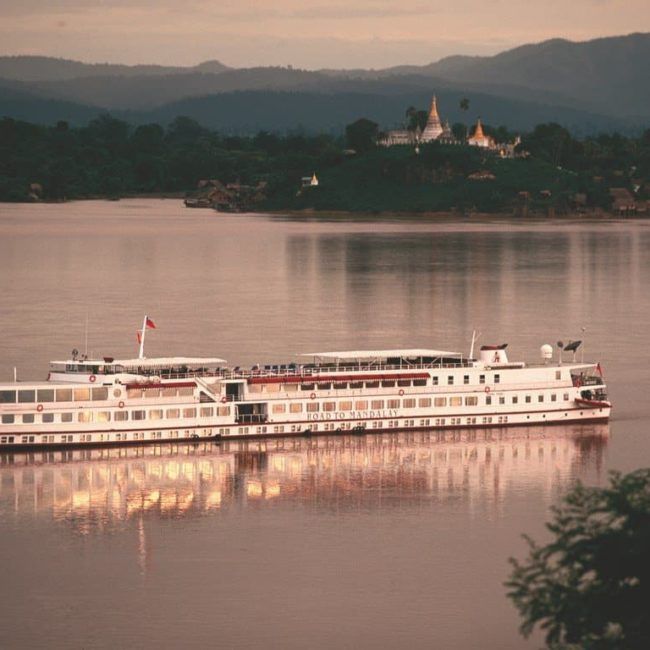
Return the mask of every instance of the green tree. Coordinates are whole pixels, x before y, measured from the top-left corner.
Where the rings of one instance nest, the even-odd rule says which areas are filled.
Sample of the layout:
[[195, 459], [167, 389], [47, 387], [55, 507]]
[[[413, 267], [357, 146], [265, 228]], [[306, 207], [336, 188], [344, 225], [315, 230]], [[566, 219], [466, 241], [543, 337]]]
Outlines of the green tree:
[[561, 504], [553, 509], [553, 520], [547, 526], [554, 539], [543, 547], [528, 538], [529, 555], [524, 563], [511, 558], [513, 570], [508, 583], [509, 595], [523, 617], [521, 632], [528, 637], [537, 624], [545, 631], [547, 644], [553, 648], [608, 649], [632, 650], [650, 647], [650, 617], [648, 611], [650, 600], [650, 563], [647, 556], [650, 545], [650, 469], [643, 469], [624, 475], [613, 473], [609, 487], [591, 488], [578, 485], [568, 493]]
[[349, 147], [359, 152], [365, 152], [375, 147], [378, 133], [378, 124], [366, 118], [361, 118], [346, 126], [346, 140]]

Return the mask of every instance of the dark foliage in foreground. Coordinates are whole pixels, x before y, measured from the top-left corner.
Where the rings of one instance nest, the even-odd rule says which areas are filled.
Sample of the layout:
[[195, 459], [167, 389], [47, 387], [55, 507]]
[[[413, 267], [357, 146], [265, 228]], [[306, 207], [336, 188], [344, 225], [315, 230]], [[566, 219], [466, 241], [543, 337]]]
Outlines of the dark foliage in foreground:
[[553, 511], [553, 520], [547, 527], [553, 535], [553, 541], [541, 547], [527, 537], [530, 553], [525, 563], [512, 559], [513, 571], [507, 586], [511, 598], [523, 617], [522, 632], [528, 636], [537, 624], [545, 631], [547, 644], [554, 648], [617, 649], [650, 648], [650, 563], [647, 558], [650, 547], [650, 469], [642, 469], [626, 475], [614, 473], [609, 486], [604, 488], [575, 487]]

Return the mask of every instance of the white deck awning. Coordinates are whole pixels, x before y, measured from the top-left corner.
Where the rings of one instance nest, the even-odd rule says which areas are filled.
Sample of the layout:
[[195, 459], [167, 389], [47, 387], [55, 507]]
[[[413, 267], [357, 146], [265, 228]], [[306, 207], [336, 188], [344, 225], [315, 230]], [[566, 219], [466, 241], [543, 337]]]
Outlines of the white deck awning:
[[462, 358], [462, 353], [447, 351], [427, 349], [391, 349], [387, 350], [367, 350], [328, 352], [318, 352], [304, 353], [300, 356], [307, 357], [316, 357], [326, 359], [353, 360], [381, 359], [392, 358], [448, 357], [453, 357]]

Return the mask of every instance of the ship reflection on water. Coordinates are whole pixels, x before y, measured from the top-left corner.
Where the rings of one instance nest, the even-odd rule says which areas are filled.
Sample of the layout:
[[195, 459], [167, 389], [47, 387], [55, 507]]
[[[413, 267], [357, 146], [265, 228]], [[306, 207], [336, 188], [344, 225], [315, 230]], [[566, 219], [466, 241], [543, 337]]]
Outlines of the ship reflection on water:
[[538, 490], [551, 502], [569, 482], [600, 470], [609, 433], [608, 425], [586, 426], [573, 425], [565, 427], [500, 429], [483, 431], [425, 432], [378, 435], [272, 439], [154, 446], [7, 454], [0, 458], [0, 518], [39, 516], [65, 522], [80, 534], [112, 530], [147, 517], [174, 518], [204, 516], [249, 508], [294, 507], [330, 511], [374, 510], [440, 502], [451, 499], [464, 501], [469, 505], [494, 504], [496, 510], [510, 491]]

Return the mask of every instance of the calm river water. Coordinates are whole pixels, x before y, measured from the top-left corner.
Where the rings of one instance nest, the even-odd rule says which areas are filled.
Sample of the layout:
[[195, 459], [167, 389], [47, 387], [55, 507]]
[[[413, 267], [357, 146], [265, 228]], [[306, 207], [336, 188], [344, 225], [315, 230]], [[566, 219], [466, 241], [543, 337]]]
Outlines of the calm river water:
[[118, 357], [136, 354], [135, 333], [146, 311], [159, 326], [147, 336], [147, 355], [220, 355], [235, 364], [281, 361], [307, 350], [414, 347], [468, 350], [472, 329], [481, 330], [481, 343], [509, 343], [510, 358], [538, 361], [540, 344], [585, 337], [585, 357], [601, 360], [615, 409], [611, 425], [495, 430], [489, 432], [304, 438], [0, 456], [0, 647], [68, 648], [506, 648], [539, 647], [540, 637], [524, 641], [517, 631], [519, 620], [501, 585], [508, 575], [507, 557], [524, 553], [523, 532], [542, 540], [550, 506], [577, 480], [602, 485], [609, 470], [650, 466], [648, 325], [650, 314], [650, 221], [488, 222], [225, 215], [183, 208], [178, 201], [124, 201], [0, 207], [0, 379], [45, 377], [49, 359], [66, 358], [72, 348], [85, 349], [85, 323], [88, 318], [88, 352]]

